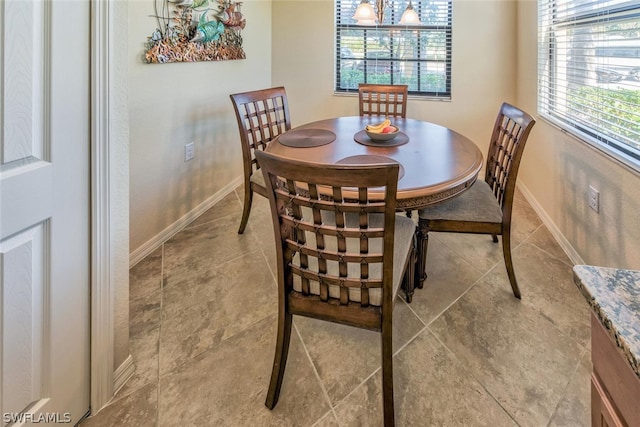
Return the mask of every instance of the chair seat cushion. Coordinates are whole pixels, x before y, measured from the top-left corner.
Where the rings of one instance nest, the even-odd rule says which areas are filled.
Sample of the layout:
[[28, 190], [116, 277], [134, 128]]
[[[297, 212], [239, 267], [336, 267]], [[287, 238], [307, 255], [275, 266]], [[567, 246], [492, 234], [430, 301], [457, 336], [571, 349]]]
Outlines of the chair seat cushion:
[[419, 210], [419, 218], [422, 220], [440, 220], [495, 223], [498, 224], [502, 222], [502, 210], [490, 186], [484, 180], [477, 180], [471, 187], [458, 196], [449, 200]]
[[[413, 242], [416, 226], [412, 220], [403, 215], [398, 214], [395, 219], [394, 243], [393, 278], [393, 297], [395, 298], [402, 282], [405, 264], [408, 257], [414, 246]], [[369, 291], [369, 304], [375, 306], [382, 306], [382, 289], [372, 287]], [[382, 271], [381, 264], [370, 264], [370, 278], [377, 279], [382, 278]], [[359, 250], [359, 241], [355, 239], [347, 239], [347, 251], [356, 254]], [[370, 239], [370, 252], [382, 252], [382, 239]], [[347, 276], [353, 278], [358, 278], [360, 273], [359, 265], [349, 263]], [[361, 302], [361, 290], [357, 288], [349, 288], [349, 300]], [[383, 227], [384, 216], [380, 215], [371, 215], [371, 227]], [[338, 276], [338, 262], [327, 262], [328, 274], [334, 276]], [[339, 286], [329, 285], [329, 294], [330, 298], [340, 298]], [[348, 215], [347, 220], [347, 226], [358, 227], [358, 215]], [[314, 295], [320, 295], [319, 282], [310, 282], [310, 293]], [[335, 240], [326, 238], [326, 250], [336, 251]], [[310, 258], [308, 268], [312, 271], [319, 271], [316, 258]], [[301, 292], [301, 282], [299, 276], [294, 276], [294, 290]], [[310, 246], [315, 247], [315, 235], [307, 232], [307, 242]], [[327, 224], [335, 224], [335, 219], [323, 212], [323, 221]], [[299, 266], [299, 258], [297, 253], [292, 262]]]

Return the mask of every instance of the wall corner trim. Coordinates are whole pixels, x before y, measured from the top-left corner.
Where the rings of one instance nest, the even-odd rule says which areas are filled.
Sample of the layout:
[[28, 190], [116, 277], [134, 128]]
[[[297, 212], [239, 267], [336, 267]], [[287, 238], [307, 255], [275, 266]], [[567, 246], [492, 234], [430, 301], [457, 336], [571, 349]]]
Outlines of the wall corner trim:
[[113, 384], [114, 395], [118, 393], [119, 391], [133, 375], [135, 371], [135, 366], [132, 355], [129, 355], [121, 365], [116, 369], [114, 373]]
[[111, 401], [113, 390], [114, 363], [113, 359], [114, 343], [114, 331], [113, 314], [114, 306], [111, 267], [112, 256], [110, 217], [110, 179], [111, 165], [109, 144], [111, 120], [111, 107], [109, 99], [112, 82], [110, 70], [113, 54], [110, 27], [112, 23], [113, 1], [91, 0], [91, 7], [91, 112], [91, 238], [91, 378], [91, 410], [94, 415]]

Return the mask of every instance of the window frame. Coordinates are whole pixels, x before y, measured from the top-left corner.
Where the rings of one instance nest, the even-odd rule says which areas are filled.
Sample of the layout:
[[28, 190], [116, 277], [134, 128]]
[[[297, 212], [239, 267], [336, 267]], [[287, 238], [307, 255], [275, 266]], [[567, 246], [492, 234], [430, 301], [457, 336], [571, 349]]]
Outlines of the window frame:
[[[548, 14], [556, 13], [560, 5], [564, 5], [568, 0], [538, 0], [538, 61], [537, 74], [538, 78], [537, 89], [537, 111], [539, 116], [563, 132], [585, 143], [637, 172], [640, 172], [640, 148], [636, 148], [624, 141], [606, 133], [612, 131], [598, 124], [595, 116], [589, 117], [589, 121], [582, 123], [576, 115], [564, 114], [555, 99], [560, 97], [561, 93], [553, 88], [563, 84], [555, 74], [558, 69], [557, 65], [562, 52], [558, 52], [554, 47], [557, 42], [555, 34], [575, 23], [584, 22], [594, 25], [609, 23], [613, 24], [623, 22], [630, 18], [640, 19], [640, 4], [625, 3], [620, 7], [609, 7], [578, 14], [571, 15], [553, 20], [545, 26], [542, 21], [543, 8], [554, 10]], [[606, 20], [598, 18], [603, 14], [604, 10], [614, 18]], [[544, 59], [548, 62], [547, 70], [540, 64]], [[596, 46], [594, 50], [609, 48], [608, 46]], [[563, 64], [567, 69], [570, 60], [566, 59]], [[570, 92], [566, 92], [565, 98], [570, 97]], [[550, 31], [545, 34], [544, 29]]]
[[[365, 62], [364, 80], [357, 83], [373, 83], [367, 80], [366, 58], [346, 58], [341, 56], [341, 38], [344, 32], [350, 30], [363, 31], [363, 45], [367, 46], [367, 32], [388, 31], [391, 44], [400, 37], [392, 37], [392, 31], [418, 31], [422, 33], [435, 32], [444, 33], [445, 37], [444, 45], [446, 52], [443, 60], [429, 60], [420, 58], [420, 49], [418, 49], [418, 57], [410, 58], [394, 58], [391, 50], [389, 57], [385, 57], [383, 61], [388, 61], [393, 64], [402, 62], [415, 63], [421, 63], [430, 62], [444, 65], [444, 71], [445, 87], [444, 91], [424, 91], [413, 90], [410, 84], [408, 94], [413, 97], [423, 99], [430, 99], [442, 101], [451, 100], [452, 72], [452, 0], [446, 0], [447, 12], [447, 25], [414, 25], [408, 26], [396, 24], [379, 24], [372, 26], [356, 25], [350, 16], [346, 17], [349, 21], [345, 23], [340, 22], [341, 15], [340, 8], [341, 0], [334, 0], [334, 93], [342, 95], [357, 93], [359, 88], [341, 88], [341, 61], [348, 60], [361, 60]], [[392, 66], [390, 82], [380, 84], [406, 84], [401, 81], [394, 81], [394, 76], [400, 76], [393, 71], [394, 66]], [[412, 0], [414, 9], [418, 9], [423, 4], [428, 4], [431, 0]], [[426, 70], [418, 75], [418, 81], [427, 74]], [[395, 17], [398, 14], [389, 9], [388, 13]]]

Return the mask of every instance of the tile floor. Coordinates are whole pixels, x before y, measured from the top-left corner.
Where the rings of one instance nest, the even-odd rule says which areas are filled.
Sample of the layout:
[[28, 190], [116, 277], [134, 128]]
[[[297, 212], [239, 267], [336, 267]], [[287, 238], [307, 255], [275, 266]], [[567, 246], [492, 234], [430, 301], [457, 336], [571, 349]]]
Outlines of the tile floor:
[[[135, 374], [108, 406], [81, 426], [373, 426], [382, 424], [379, 334], [305, 318], [295, 318], [290, 353], [279, 403], [272, 412], [264, 406], [275, 343], [276, 313], [275, 253], [267, 200], [256, 196], [248, 228], [242, 236], [236, 233], [242, 211], [240, 187], [130, 270], [130, 347], [136, 366]], [[520, 193], [516, 196], [514, 220], [514, 263], [523, 297], [520, 302], [513, 297], [502, 259], [501, 245], [492, 243], [490, 236], [431, 234], [428, 264], [429, 277], [423, 290], [417, 290], [411, 305], [399, 298], [394, 314], [394, 376], [396, 419], [399, 426], [589, 426], [590, 359], [589, 308], [572, 281], [571, 263]]]

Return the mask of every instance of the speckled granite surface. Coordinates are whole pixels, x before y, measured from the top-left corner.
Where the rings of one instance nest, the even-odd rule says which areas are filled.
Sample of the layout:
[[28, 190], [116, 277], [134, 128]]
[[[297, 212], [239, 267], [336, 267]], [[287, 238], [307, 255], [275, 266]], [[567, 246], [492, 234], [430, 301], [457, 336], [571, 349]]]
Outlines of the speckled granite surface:
[[573, 269], [575, 282], [608, 332], [635, 373], [640, 377], [640, 271], [619, 269], [582, 265], [576, 265]]

